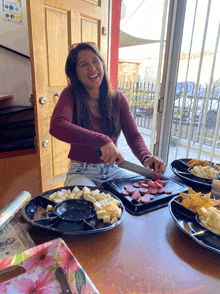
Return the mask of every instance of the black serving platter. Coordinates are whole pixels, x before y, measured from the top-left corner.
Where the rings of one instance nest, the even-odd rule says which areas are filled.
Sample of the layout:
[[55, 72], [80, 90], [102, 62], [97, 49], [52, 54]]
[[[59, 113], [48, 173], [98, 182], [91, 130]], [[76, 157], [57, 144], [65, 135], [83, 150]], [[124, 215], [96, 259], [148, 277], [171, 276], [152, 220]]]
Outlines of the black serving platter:
[[[91, 213], [91, 217], [86, 218], [75, 221], [66, 220], [54, 213], [57, 206], [56, 203], [48, 199], [49, 196], [55, 192], [60, 191], [64, 189], [68, 190], [69, 189], [72, 191], [75, 186], [69, 186], [67, 187], [63, 187], [47, 191], [33, 198], [27, 203], [23, 209], [23, 215], [28, 223], [41, 229], [48, 230], [56, 233], [60, 233], [66, 235], [71, 235], [92, 234], [106, 231], [111, 229], [118, 225], [123, 221], [125, 213], [125, 209], [123, 204], [121, 203], [119, 207], [121, 208], [122, 212], [121, 218], [117, 222], [113, 224], [107, 223], [103, 223], [103, 220], [99, 220], [95, 214]], [[85, 200], [76, 200], [77, 204], [76, 208], [78, 209], [81, 203], [81, 207], [82, 211], [88, 209], [85, 206]], [[92, 191], [98, 189], [100, 190], [100, 192], [108, 193], [110, 192], [101, 188], [93, 187], [88, 187]], [[51, 212], [47, 212], [46, 209], [48, 204], [52, 205], [53, 209]], [[110, 193], [111, 196], [120, 201], [116, 196]], [[76, 186], [81, 190], [84, 186]]]
[[[153, 195], [154, 199], [149, 202], [148, 204], [144, 204], [139, 201], [133, 201], [130, 196], [122, 196], [121, 192], [126, 184], [132, 185], [136, 182], [145, 178], [147, 178], [143, 176], [135, 176], [133, 177], [120, 179], [112, 181], [104, 182], [102, 185], [103, 188], [110, 191], [120, 199], [124, 205], [126, 210], [130, 213], [134, 215], [140, 215], [160, 208], [168, 205], [169, 202], [173, 197], [181, 192], [185, 192], [188, 191], [188, 186], [185, 185], [172, 179], [162, 180], [166, 183], [164, 187], [165, 188], [172, 190], [172, 194], [159, 194]], [[139, 188], [134, 188], [137, 190]]]
[[185, 159], [177, 159], [173, 161], [170, 165], [170, 167], [173, 173], [177, 176], [185, 183], [191, 187], [195, 187], [197, 189], [204, 190], [208, 192], [211, 191], [213, 179], [206, 179], [193, 175], [189, 170], [189, 166], [187, 166], [187, 162], [188, 162], [192, 159], [188, 158], [183, 158]]
[[191, 211], [180, 204], [183, 197], [179, 196], [175, 196], [169, 203], [169, 209], [170, 213], [174, 220], [176, 224], [186, 235], [192, 239], [198, 244], [203, 247], [216, 253], [220, 254], [220, 235], [218, 235], [214, 233], [208, 229], [203, 226], [198, 219], [196, 214]]

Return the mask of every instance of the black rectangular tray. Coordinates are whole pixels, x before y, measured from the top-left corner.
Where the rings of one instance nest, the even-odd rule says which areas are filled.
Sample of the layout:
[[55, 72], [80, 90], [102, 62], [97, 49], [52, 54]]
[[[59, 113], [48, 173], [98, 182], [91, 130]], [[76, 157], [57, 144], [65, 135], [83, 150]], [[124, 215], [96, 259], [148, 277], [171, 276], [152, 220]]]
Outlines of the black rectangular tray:
[[[124, 196], [120, 193], [124, 188], [124, 186], [128, 184], [132, 185], [136, 182], [145, 178], [147, 178], [143, 176], [134, 176], [134, 177], [115, 180], [102, 183], [102, 187], [107, 190], [111, 192], [121, 200], [124, 205], [126, 210], [130, 213], [134, 215], [140, 215], [160, 208], [168, 205], [169, 201], [175, 196], [179, 194], [180, 192], [184, 192], [188, 191], [188, 186], [175, 180], [171, 179], [165, 180], [166, 184], [164, 187], [172, 190], [172, 194], [158, 194], [154, 195], [154, 199], [147, 204], [143, 204], [139, 202], [133, 201], [130, 196]], [[137, 189], [139, 188], [134, 188]]]

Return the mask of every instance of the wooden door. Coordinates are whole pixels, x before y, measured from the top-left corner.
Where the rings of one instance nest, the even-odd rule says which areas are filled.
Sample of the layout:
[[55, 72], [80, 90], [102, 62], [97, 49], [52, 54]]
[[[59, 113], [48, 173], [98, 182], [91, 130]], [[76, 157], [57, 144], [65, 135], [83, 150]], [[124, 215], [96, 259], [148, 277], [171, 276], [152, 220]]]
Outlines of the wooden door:
[[49, 134], [50, 119], [54, 108], [59, 98], [60, 93], [67, 85], [67, 80], [65, 74], [65, 64], [68, 52], [68, 45], [75, 43], [89, 41], [95, 42], [99, 48], [106, 63], [108, 55], [107, 49], [108, 41], [108, 0], [28, 0], [27, 4], [29, 35], [33, 91], [35, 109], [36, 131], [36, 136], [38, 147], [39, 161], [41, 176], [41, 183], [42, 191], [44, 191], [63, 186], [65, 180], [65, 176], [68, 170], [69, 164], [68, 154], [70, 145], [56, 139]]

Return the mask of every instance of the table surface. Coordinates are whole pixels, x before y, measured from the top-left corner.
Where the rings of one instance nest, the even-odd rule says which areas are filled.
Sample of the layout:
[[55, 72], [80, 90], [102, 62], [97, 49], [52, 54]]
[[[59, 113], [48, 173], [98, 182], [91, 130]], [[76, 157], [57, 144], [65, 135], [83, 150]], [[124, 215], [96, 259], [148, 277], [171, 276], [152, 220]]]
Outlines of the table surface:
[[58, 237], [62, 237], [94, 284], [101, 293], [144, 294], [168, 293], [172, 294], [197, 293], [220, 293], [220, 257], [219, 255], [200, 246], [182, 232], [176, 225], [170, 214], [168, 207], [165, 207], [140, 216], [135, 216], [126, 212], [124, 220], [120, 225], [109, 231], [92, 235], [78, 236], [55, 236], [53, 233], [49, 234], [32, 227], [30, 233], [36, 245], [40, 244]]
[[[176, 225], [170, 214], [168, 207], [164, 207], [145, 214], [140, 216], [135, 216], [126, 212], [125, 217], [122, 223], [111, 230], [101, 233], [89, 235], [71, 236], [57, 235], [43, 231], [36, 227], [31, 227], [29, 232], [36, 245], [61, 237], [66, 243], [96, 287], [100, 293], [115, 294], [115, 293], [126, 294], [183, 294], [187, 293], [200, 294], [210, 293], [215, 294], [220, 293], [220, 255], [206, 249], [200, 246], [182, 232]], [[176, 179], [174, 175], [168, 173], [168, 175]]]

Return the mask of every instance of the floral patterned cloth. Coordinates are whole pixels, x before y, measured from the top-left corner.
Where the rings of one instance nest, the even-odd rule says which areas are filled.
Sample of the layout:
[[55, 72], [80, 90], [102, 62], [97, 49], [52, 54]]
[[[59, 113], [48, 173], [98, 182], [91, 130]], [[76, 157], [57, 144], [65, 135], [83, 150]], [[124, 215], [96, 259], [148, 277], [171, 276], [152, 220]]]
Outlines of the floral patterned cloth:
[[0, 283], [0, 294], [7, 294], [11, 293], [16, 294], [58, 294], [63, 292], [55, 276], [55, 270], [60, 266], [63, 270], [73, 294], [99, 294], [99, 293], [70, 250], [61, 238], [58, 238], [54, 240], [32, 248], [10, 257], [0, 260], [0, 270], [2, 270], [12, 266], [18, 265], [23, 267], [26, 271], [25, 273], [3, 283]]

